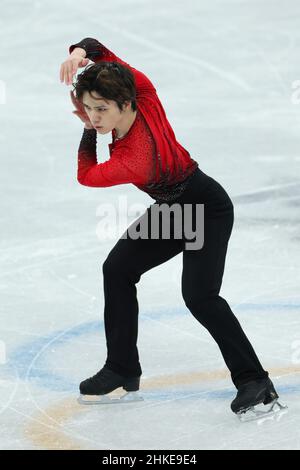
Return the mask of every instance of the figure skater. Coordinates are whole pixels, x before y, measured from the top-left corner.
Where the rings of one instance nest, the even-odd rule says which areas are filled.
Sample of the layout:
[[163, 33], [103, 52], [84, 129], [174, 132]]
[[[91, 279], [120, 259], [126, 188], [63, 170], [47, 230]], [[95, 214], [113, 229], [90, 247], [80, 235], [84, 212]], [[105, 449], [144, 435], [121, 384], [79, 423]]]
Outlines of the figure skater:
[[[103, 265], [104, 302], [104, 319], [107, 350], [107, 360], [100, 371], [80, 384], [81, 395], [105, 395], [120, 387], [130, 393], [138, 390], [142, 373], [137, 346], [138, 326], [138, 305], [136, 285], [144, 273], [181, 253], [183, 257], [181, 285], [184, 302], [192, 314], [208, 331], [216, 342], [230, 372], [237, 394], [231, 405], [232, 412], [243, 413], [260, 403], [267, 404], [277, 402], [278, 396], [267, 372], [263, 368], [253, 348], [226, 300], [219, 295], [224, 270], [226, 253], [234, 219], [234, 209], [231, 199], [223, 187], [214, 179], [202, 171], [186, 149], [177, 141], [154, 86], [147, 76], [122, 60], [96, 39], [86, 38], [69, 47], [69, 56], [60, 67], [60, 80], [70, 86], [78, 68], [86, 67], [77, 77], [71, 97], [76, 109], [74, 112], [85, 124], [78, 152], [78, 183], [92, 187], [106, 187], [130, 183], [148, 194], [154, 201], [134, 226], [138, 228], [147, 219], [151, 227], [151, 208], [178, 204], [184, 213], [186, 207], [192, 208], [194, 218], [196, 205], [204, 205], [204, 245], [199, 249], [187, 249], [185, 235], [181, 239], [174, 236], [175, 216], [171, 217], [172, 233], [169, 238], [162, 237], [160, 232], [158, 238], [132, 238], [128, 229], [125, 237], [121, 237], [109, 253]], [[96, 147], [97, 134], [102, 135], [112, 132], [112, 142], [109, 146], [110, 159], [105, 162], [97, 164]]]

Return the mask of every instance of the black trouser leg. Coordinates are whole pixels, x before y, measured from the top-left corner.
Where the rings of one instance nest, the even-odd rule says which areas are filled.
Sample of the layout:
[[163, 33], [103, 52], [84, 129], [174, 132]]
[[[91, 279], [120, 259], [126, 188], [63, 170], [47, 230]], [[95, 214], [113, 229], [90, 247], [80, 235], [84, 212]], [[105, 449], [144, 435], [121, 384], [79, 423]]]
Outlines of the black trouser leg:
[[[139, 281], [142, 274], [151, 269], [165, 262], [183, 250], [183, 240], [151, 239], [138, 239], [134, 240], [130, 238], [125, 239], [121, 238], [112, 249], [103, 265], [105, 306], [104, 314], [105, 329], [108, 353], [106, 365], [114, 371], [127, 377], [141, 375], [142, 371], [140, 364], [137, 346], [138, 328], [138, 305], [136, 285]], [[144, 217], [148, 217], [147, 210]]]
[[210, 333], [218, 344], [226, 364], [230, 371], [233, 382], [237, 387], [248, 380], [266, 377], [268, 373], [264, 371], [250, 343], [225, 299], [219, 295], [224, 269], [228, 241], [231, 233], [233, 222], [233, 212], [229, 212], [225, 217], [205, 220], [204, 233], [204, 245], [201, 250], [184, 250], [183, 255], [182, 294], [186, 305], [194, 316]]

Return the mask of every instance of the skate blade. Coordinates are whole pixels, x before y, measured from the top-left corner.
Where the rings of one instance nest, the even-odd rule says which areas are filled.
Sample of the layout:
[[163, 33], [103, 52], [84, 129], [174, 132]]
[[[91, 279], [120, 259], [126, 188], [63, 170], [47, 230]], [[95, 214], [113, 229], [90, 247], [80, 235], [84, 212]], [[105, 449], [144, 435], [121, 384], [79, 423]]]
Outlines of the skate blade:
[[92, 395], [94, 396], [86, 395], [80, 395], [77, 400], [79, 404], [84, 405], [97, 405], [112, 404], [116, 404], [136, 402], [142, 401], [144, 400], [142, 396], [140, 396], [138, 392], [128, 392], [118, 397], [106, 395]]
[[257, 424], [262, 424], [265, 420], [269, 420], [269, 419], [273, 420], [275, 418], [278, 422], [282, 416], [288, 412], [288, 407], [285, 405], [279, 403], [277, 398], [267, 405], [258, 405], [250, 407], [243, 411], [236, 413], [238, 417], [241, 422], [256, 421], [260, 422]]

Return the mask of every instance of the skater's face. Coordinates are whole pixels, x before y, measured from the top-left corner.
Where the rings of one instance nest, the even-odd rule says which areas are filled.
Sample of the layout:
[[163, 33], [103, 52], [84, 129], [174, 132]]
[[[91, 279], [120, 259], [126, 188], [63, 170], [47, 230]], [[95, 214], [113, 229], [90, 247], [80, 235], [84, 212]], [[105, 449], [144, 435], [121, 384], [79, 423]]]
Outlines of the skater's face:
[[126, 125], [129, 115], [133, 113], [130, 102], [125, 103], [121, 112], [117, 104], [114, 100], [107, 100], [100, 96], [97, 92], [93, 91], [90, 93], [86, 91], [83, 95], [82, 100], [85, 110], [92, 124], [99, 134], [106, 134], [110, 132], [115, 128], [120, 129], [124, 128], [124, 123]]

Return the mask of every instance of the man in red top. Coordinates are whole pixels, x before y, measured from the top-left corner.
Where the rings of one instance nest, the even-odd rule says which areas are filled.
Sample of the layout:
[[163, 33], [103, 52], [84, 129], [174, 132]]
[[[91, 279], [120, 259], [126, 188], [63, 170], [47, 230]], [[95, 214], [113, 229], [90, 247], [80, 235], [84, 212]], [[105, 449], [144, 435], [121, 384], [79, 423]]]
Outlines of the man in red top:
[[[127, 68], [120, 68], [120, 73], [124, 72], [124, 78], [130, 82], [130, 75], [125, 72], [129, 69], [133, 72], [135, 84], [131, 84], [131, 95], [124, 107], [121, 119], [118, 107], [113, 100], [101, 100], [99, 94], [85, 91], [86, 82], [92, 80], [93, 71], [89, 76], [86, 69], [82, 88], [79, 81], [76, 87], [77, 98], [83, 99], [84, 109], [91, 118], [93, 127], [100, 135], [112, 131], [113, 142], [109, 146], [111, 159], [106, 163], [97, 165], [96, 154], [90, 146], [89, 158], [79, 158], [78, 167], [78, 180], [82, 185], [104, 187], [119, 184], [130, 183], [134, 184], [155, 199], [161, 196], [164, 200], [168, 199], [167, 192], [173, 192], [172, 198], [181, 193], [187, 185], [187, 179], [199, 165], [177, 141], [152, 83], [144, 74], [123, 61], [96, 40], [88, 38], [69, 48], [71, 55], [75, 49], [79, 50], [78, 45], [87, 50], [87, 56], [97, 62], [108, 62], [112, 68], [117, 64], [124, 64]], [[101, 110], [91, 114], [93, 108]]]
[[[233, 225], [234, 215], [232, 202], [227, 193], [219, 183], [199, 169], [198, 164], [178, 142], [151, 81], [142, 73], [119, 58], [96, 39], [86, 38], [69, 48], [70, 56], [61, 66], [60, 80], [70, 85], [78, 67], [85, 67], [89, 59], [95, 62], [78, 75], [75, 86], [76, 98], [71, 91], [71, 96], [76, 109], [75, 113], [84, 122], [85, 126], [78, 153], [78, 181], [85, 186], [102, 187], [130, 183], [149, 194], [155, 201], [154, 206], [177, 203], [185, 213], [187, 205], [194, 209], [200, 204], [205, 204], [204, 245], [201, 249], [187, 250], [185, 244], [186, 239], [142, 238], [121, 237], [109, 254], [103, 265], [105, 306], [104, 313], [105, 331], [107, 343], [107, 359], [103, 368], [95, 375], [79, 384], [81, 395], [104, 395], [121, 386], [128, 392], [138, 391], [142, 372], [137, 347], [138, 321], [138, 304], [136, 296], [136, 286], [142, 274], [183, 252], [182, 293], [185, 303], [193, 315], [210, 333], [217, 343], [231, 374], [232, 380], [238, 391], [230, 407], [236, 413], [243, 413], [259, 403], [276, 403], [278, 396], [271, 381], [259, 361], [249, 341], [225, 299], [219, 295], [224, 270], [227, 248]], [[112, 142], [109, 146], [110, 159], [102, 163], [97, 163], [96, 146], [97, 134], [106, 134], [112, 131]], [[149, 217], [149, 209], [136, 223], [136, 227]]]

